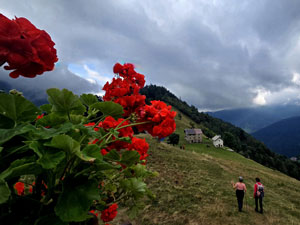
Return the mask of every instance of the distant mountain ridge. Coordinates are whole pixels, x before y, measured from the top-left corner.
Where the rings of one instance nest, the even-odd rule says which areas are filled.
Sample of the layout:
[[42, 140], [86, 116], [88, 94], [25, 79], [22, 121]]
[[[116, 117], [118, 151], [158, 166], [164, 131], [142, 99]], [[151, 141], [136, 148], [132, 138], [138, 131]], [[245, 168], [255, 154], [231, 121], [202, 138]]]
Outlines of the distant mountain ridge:
[[208, 114], [212, 116], [223, 120], [231, 123], [241, 128], [247, 132], [252, 133], [270, 125], [281, 120], [292, 117], [300, 116], [300, 105], [273, 105], [271, 106], [263, 106], [250, 108], [246, 108], [223, 110], [218, 111], [214, 112], [208, 112]]
[[252, 134], [255, 138], [261, 141], [272, 150], [277, 153], [285, 155], [289, 157], [296, 156], [300, 156], [300, 116], [294, 117], [282, 120], [268, 126], [259, 130]]

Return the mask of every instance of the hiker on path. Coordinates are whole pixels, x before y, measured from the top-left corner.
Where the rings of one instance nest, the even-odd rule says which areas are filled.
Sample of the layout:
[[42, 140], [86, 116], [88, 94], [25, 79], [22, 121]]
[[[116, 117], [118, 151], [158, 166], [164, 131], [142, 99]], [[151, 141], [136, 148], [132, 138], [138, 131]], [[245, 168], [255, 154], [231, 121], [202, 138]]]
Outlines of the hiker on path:
[[255, 204], [256, 208], [255, 206], [255, 211], [258, 212], [258, 202], [259, 200], [260, 211], [259, 211], [262, 215], [263, 211], [263, 205], [262, 203], [264, 195], [264, 187], [260, 181], [260, 180], [258, 177], [254, 180], [256, 180], [256, 182], [254, 186], [254, 192]]
[[244, 193], [247, 191], [245, 183], [243, 183], [243, 177], [240, 176], [239, 178], [239, 182], [238, 182], [234, 184], [234, 183], [235, 182], [231, 181], [232, 186], [236, 191], [236, 195], [238, 203], [238, 206], [239, 212], [242, 212], [243, 204]]

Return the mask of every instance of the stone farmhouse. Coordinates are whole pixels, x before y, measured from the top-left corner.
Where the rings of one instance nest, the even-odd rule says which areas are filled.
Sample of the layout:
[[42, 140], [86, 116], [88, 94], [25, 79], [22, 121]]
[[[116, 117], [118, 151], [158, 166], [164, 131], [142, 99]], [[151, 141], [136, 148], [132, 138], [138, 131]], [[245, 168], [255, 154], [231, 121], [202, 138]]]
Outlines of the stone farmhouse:
[[202, 142], [202, 136], [203, 134], [201, 129], [186, 129], [184, 130], [185, 134], [185, 140], [186, 140], [190, 143], [198, 143]]
[[215, 147], [223, 147], [223, 140], [222, 140], [220, 135], [217, 135], [212, 138], [213, 144]]

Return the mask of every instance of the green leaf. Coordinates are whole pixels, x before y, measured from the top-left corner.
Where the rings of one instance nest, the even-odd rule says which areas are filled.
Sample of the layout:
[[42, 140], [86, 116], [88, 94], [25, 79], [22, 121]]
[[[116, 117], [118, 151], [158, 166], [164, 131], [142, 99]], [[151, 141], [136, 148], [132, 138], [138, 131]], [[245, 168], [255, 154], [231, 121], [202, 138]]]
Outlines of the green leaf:
[[92, 94], [82, 94], [80, 97], [81, 102], [85, 105], [88, 106], [90, 106], [95, 103], [99, 102], [96, 96]]
[[21, 96], [8, 94], [4, 93], [0, 93], [0, 114], [12, 120], [16, 123], [28, 121], [33, 121], [40, 112], [40, 110], [32, 103]]
[[52, 104], [52, 112], [56, 112], [59, 114], [64, 115], [68, 115], [73, 114], [82, 115], [86, 110], [86, 109], [79, 99], [78, 96], [75, 95], [70, 91], [64, 88], [61, 92], [60, 90], [55, 88], [52, 88], [47, 90], [48, 97], [48, 101]]
[[123, 165], [129, 166], [133, 165], [138, 162], [140, 158], [140, 154], [136, 151], [125, 151], [122, 155], [122, 157], [120, 163], [125, 164]]
[[59, 196], [57, 204], [54, 209], [57, 216], [59, 216], [61, 220], [66, 222], [73, 221], [77, 222], [86, 220], [89, 216], [88, 217], [88, 212], [94, 200], [99, 200], [100, 198], [98, 186], [98, 182], [95, 180], [90, 180], [83, 182], [79, 185], [73, 182], [63, 184], [63, 191]]
[[71, 114], [70, 117], [70, 121], [74, 124], [86, 123], [87, 122], [87, 118], [81, 115], [75, 115]]
[[2, 147], [0, 147], [0, 154], [4, 148]]
[[114, 184], [106, 184], [104, 188], [105, 188], [105, 190], [113, 193], [117, 192], [117, 186]]
[[51, 148], [45, 149], [45, 147], [40, 143], [36, 141], [34, 141], [29, 144], [29, 148], [33, 150], [39, 157], [41, 159], [37, 160], [38, 165], [39, 164], [45, 169], [52, 169], [59, 165], [59, 164], [66, 156], [65, 152], [60, 151], [56, 149]]
[[120, 160], [120, 156], [118, 152], [116, 150], [112, 150], [108, 152], [104, 157], [106, 159], [113, 161], [118, 161]]
[[135, 199], [138, 199], [144, 196], [146, 192], [147, 188], [145, 183], [141, 180], [136, 178], [131, 178], [127, 179], [121, 180], [121, 187], [130, 195]]
[[47, 146], [58, 148], [63, 150], [72, 155], [73, 154], [74, 154], [82, 160], [87, 161], [93, 160], [93, 158], [83, 154], [80, 150], [80, 146], [79, 142], [78, 142], [71, 137], [67, 135], [59, 135], [54, 137], [53, 138], [50, 145], [49, 143]]
[[[45, 169], [51, 169], [56, 167], [66, 156], [65, 152], [59, 151], [46, 151], [41, 159], [40, 159], [36, 162], [38, 163]], [[51, 150], [50, 148], [49, 150]]]
[[78, 142], [70, 137], [71, 136], [66, 135], [62, 134], [64, 135], [58, 135], [53, 137], [49, 146], [64, 150], [65, 151], [68, 153], [72, 154], [76, 154], [76, 153], [80, 152], [80, 146], [79, 142]]
[[95, 103], [89, 107], [92, 109], [97, 109], [103, 113], [103, 116], [108, 117], [106, 116], [111, 116], [117, 119], [117, 118], [121, 118], [124, 113], [123, 108], [120, 104], [115, 103], [111, 101], [106, 101], [108, 102], [99, 102]]
[[60, 221], [62, 220], [54, 214], [50, 214], [52, 215], [47, 215], [39, 218], [34, 224], [35, 225], [69, 225], [69, 223], [67, 222]]
[[13, 128], [15, 124], [13, 120], [8, 118], [9, 117], [6, 117], [0, 114], [0, 128], [3, 129], [9, 129]]
[[18, 135], [23, 134], [29, 131], [22, 129], [26, 126], [23, 124], [22, 125], [18, 125], [17, 127], [10, 129], [0, 129], [0, 145], [1, 145], [6, 142], [10, 140], [12, 138]]
[[138, 165], [134, 165], [134, 166], [130, 168], [134, 170], [134, 173], [136, 177], [144, 177], [152, 175], [152, 173], [146, 170], [146, 166], [145, 165], [137, 164]]
[[10, 166], [9, 168], [8, 168], [0, 174], [0, 179], [8, 179], [16, 177], [23, 175], [32, 174], [37, 175], [41, 173], [42, 171], [42, 167], [38, 164], [35, 162], [31, 162], [20, 165], [19, 164], [24, 160], [15, 160]]
[[48, 114], [52, 113], [51, 112], [52, 106], [49, 104], [45, 104], [43, 105], [42, 106], [41, 104], [40, 109]]
[[53, 128], [59, 126], [64, 123], [68, 120], [67, 117], [64, 117], [59, 115], [55, 113], [51, 113], [51, 114], [45, 116], [38, 120], [37, 120], [36, 124], [37, 126], [41, 126], [45, 127], [49, 126]]
[[100, 152], [99, 146], [98, 145], [90, 144], [91, 145], [87, 145], [82, 151], [82, 154], [88, 157], [94, 158], [98, 160], [103, 161], [103, 157], [101, 153]]
[[40, 149], [43, 147], [42, 144], [37, 141], [29, 141], [24, 143], [29, 144], [28, 147], [34, 151], [38, 156], [40, 159], [43, 155], [43, 151], [44, 153], [43, 149]]
[[[78, 129], [82, 134], [83, 135], [87, 135], [85, 136], [90, 137], [99, 138], [103, 136], [104, 135], [100, 132], [98, 132], [102, 129], [100, 128], [97, 132], [93, 129], [91, 127], [87, 127], [83, 125], [79, 124], [75, 125], [74, 124], [74, 129]], [[104, 134], [106, 134], [105, 132]]]
[[11, 193], [9, 188], [7, 184], [4, 180], [0, 179], [0, 204], [2, 204], [6, 202], [8, 200]]
[[58, 129], [52, 128], [47, 129], [47, 128], [42, 127], [36, 128], [35, 126], [31, 125], [29, 125], [23, 128], [23, 130], [27, 130], [32, 132], [33, 137], [32, 138], [33, 140], [38, 139], [48, 139], [57, 135], [62, 134], [69, 132], [72, 128], [73, 124], [68, 122], [66, 123], [65, 123], [60, 127]]

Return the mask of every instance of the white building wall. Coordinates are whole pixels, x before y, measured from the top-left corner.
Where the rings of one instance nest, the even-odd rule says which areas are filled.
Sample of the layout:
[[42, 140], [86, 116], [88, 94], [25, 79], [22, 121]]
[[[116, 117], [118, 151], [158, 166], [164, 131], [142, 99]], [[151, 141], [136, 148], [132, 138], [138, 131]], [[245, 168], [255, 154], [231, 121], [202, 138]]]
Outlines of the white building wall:
[[212, 143], [215, 145], [213, 146], [218, 147], [223, 147], [223, 140], [222, 139], [218, 139]]

